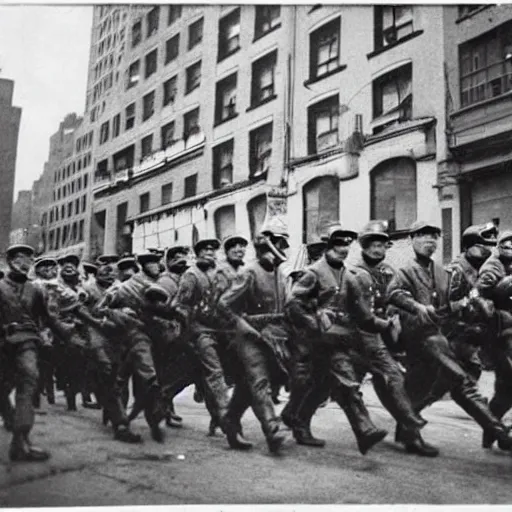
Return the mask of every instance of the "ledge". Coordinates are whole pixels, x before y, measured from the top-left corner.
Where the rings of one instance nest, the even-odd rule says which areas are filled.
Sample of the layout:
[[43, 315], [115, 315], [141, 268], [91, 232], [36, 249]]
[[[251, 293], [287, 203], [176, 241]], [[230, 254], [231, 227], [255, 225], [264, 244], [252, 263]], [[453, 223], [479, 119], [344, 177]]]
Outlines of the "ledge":
[[239, 116], [239, 114], [240, 113], [236, 112], [234, 114], [224, 119], [217, 121], [215, 121], [213, 126], [216, 127], [225, 123]]
[[280, 22], [273, 27], [272, 27], [268, 30], [264, 32], [258, 34], [254, 36], [253, 41], [254, 42], [275, 31], [281, 28], [281, 22]]
[[238, 47], [230, 51], [225, 54], [221, 55], [219, 54], [217, 58], [217, 63], [219, 63], [238, 52], [241, 48], [241, 46], [238, 46]]
[[479, 102], [473, 103], [462, 108], [448, 115], [451, 118], [455, 118], [468, 112], [472, 110], [480, 108], [493, 103], [497, 103], [501, 101], [512, 100], [512, 90], [505, 93], [495, 97], [486, 99]]
[[432, 117], [412, 119], [410, 121], [406, 121], [395, 126], [388, 131], [385, 131], [378, 134], [367, 137], [364, 144], [364, 147], [377, 143], [408, 133], [420, 130], [424, 130], [437, 122], [436, 118]]
[[344, 64], [339, 66], [335, 69], [318, 77], [315, 78], [311, 78], [304, 81], [303, 84], [306, 88], [310, 85], [317, 82], [343, 71], [347, 68], [347, 64]]
[[467, 15], [462, 16], [455, 21], [456, 25], [476, 15], [490, 7], [495, 6], [492, 4], [488, 4], [482, 6], [478, 9], [466, 14]]
[[246, 109], [246, 113], [247, 112], [251, 111], [259, 107], [272, 101], [277, 98], [277, 94], [275, 94], [267, 98], [256, 104], [254, 104], [250, 106]]
[[377, 49], [367, 54], [367, 58], [368, 60], [378, 55], [398, 46], [419, 36], [425, 32], [422, 30], [417, 30], [395, 42], [391, 44]]

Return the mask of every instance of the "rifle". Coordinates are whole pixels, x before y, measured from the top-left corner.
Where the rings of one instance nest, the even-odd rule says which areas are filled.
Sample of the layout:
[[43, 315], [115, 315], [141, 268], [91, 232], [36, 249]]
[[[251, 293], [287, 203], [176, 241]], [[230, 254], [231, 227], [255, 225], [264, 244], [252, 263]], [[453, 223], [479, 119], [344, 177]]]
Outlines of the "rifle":
[[266, 314], [242, 315], [242, 318], [248, 322], [252, 327], [258, 330], [264, 327], [270, 323], [277, 321], [281, 321], [285, 319], [285, 313], [264, 313]]

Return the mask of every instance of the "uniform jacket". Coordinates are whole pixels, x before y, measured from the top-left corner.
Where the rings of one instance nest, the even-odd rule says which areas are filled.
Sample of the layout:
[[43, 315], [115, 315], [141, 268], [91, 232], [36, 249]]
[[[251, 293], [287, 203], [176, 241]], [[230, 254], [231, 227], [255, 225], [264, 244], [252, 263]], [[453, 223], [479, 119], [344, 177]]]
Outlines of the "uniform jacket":
[[407, 333], [420, 331], [424, 334], [439, 331], [439, 327], [431, 323], [421, 324], [416, 315], [419, 303], [428, 306], [432, 305], [439, 311], [445, 312], [449, 309], [448, 304], [449, 272], [432, 260], [426, 268], [416, 257], [398, 270], [388, 286], [387, 295], [388, 303], [398, 308], [404, 329]]
[[[319, 334], [333, 332], [347, 333], [355, 332], [358, 327], [369, 332], [381, 332], [387, 328], [387, 323], [375, 316], [370, 307], [371, 302], [369, 292], [363, 297], [364, 293], [359, 283], [356, 270], [343, 266], [339, 269], [332, 267], [328, 262], [328, 256], [324, 255], [304, 271], [293, 285], [287, 307], [292, 322], [298, 327], [303, 327], [311, 332]], [[343, 330], [331, 328], [323, 319], [326, 315], [335, 325], [343, 326]]]
[[492, 254], [486, 261], [479, 270], [476, 287], [480, 295], [485, 298], [492, 300], [493, 298], [493, 290], [500, 280], [507, 275], [507, 269], [504, 263], [500, 258], [498, 254]]

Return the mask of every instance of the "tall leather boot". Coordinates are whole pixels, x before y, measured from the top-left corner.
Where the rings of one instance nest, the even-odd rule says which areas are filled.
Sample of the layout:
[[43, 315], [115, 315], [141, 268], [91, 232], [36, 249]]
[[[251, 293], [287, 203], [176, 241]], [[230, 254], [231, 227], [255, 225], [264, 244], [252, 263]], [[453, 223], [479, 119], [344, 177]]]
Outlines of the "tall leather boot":
[[408, 429], [398, 423], [396, 427], [395, 436], [395, 442], [404, 444], [407, 453], [415, 454], [420, 456], [431, 457], [435, 457], [439, 455], [439, 450], [434, 446], [424, 441], [423, 437], [418, 429]]
[[[501, 389], [497, 389], [489, 404], [489, 409], [494, 416], [499, 420], [509, 411], [512, 406], [512, 393], [509, 392], [505, 393]], [[491, 448], [496, 440], [494, 433], [488, 429], [484, 429], [482, 440], [482, 448]]]
[[253, 444], [244, 437], [241, 424], [241, 418], [250, 405], [251, 401], [250, 392], [245, 383], [239, 384], [237, 382], [228, 406], [228, 410], [223, 420], [224, 424], [224, 429], [230, 447], [234, 449], [245, 450], [252, 448]]
[[338, 389], [333, 391], [333, 397], [345, 413], [355, 435], [360, 453], [364, 455], [375, 445], [384, 439], [388, 432], [383, 429], [379, 429], [373, 424], [363, 400], [360, 392], [355, 390], [348, 390], [344, 392]]
[[314, 437], [311, 431], [311, 423], [313, 416], [317, 410], [329, 395], [329, 390], [317, 385], [313, 385], [307, 389], [298, 408], [298, 412], [295, 425], [293, 429], [293, 434], [297, 444], [314, 447], [324, 447], [326, 443], [325, 440]]
[[468, 378], [463, 385], [458, 387], [451, 392], [454, 401], [469, 415], [486, 431], [498, 441], [499, 448], [507, 451], [512, 449], [512, 439], [507, 428], [492, 414], [485, 400], [479, 393], [474, 383]]

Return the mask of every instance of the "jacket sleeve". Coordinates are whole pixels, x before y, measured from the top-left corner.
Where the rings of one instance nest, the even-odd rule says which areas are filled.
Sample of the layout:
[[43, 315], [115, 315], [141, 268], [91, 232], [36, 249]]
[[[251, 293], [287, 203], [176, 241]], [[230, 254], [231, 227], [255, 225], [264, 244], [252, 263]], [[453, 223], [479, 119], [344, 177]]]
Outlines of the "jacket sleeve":
[[318, 331], [319, 327], [315, 316], [316, 302], [315, 292], [317, 287], [317, 278], [314, 272], [310, 271], [303, 271], [296, 279], [292, 285], [289, 298], [285, 306], [285, 311], [293, 325], [299, 328], [304, 328], [311, 331]]
[[361, 278], [358, 278], [348, 270], [346, 273], [348, 297], [347, 304], [351, 314], [356, 322], [357, 326], [362, 330], [373, 333], [381, 333], [386, 331], [388, 327], [388, 321], [377, 317], [372, 311], [370, 293], [361, 286]]
[[458, 268], [454, 267], [450, 269], [450, 274], [448, 296], [451, 311], [455, 313], [460, 312], [466, 308], [468, 301], [468, 297], [464, 293], [464, 284], [465, 278], [463, 272]]
[[501, 270], [497, 264], [491, 264], [490, 262], [486, 262], [480, 271], [477, 282], [476, 287], [479, 293], [479, 295], [487, 299], [492, 299], [493, 291], [495, 287], [498, 283], [504, 276], [504, 274]]
[[236, 322], [240, 319], [239, 305], [244, 303], [244, 300], [250, 292], [253, 286], [254, 280], [254, 276], [252, 272], [248, 271], [244, 271], [236, 280], [220, 297], [218, 303], [219, 312], [229, 320], [227, 321]]
[[182, 276], [176, 295], [172, 301], [171, 306], [176, 313], [178, 318], [188, 324], [189, 324], [192, 319], [192, 314], [195, 303], [195, 299], [196, 277], [191, 273], [187, 272]]
[[414, 298], [413, 294], [414, 290], [410, 278], [404, 269], [399, 269], [391, 280], [387, 290], [387, 300], [388, 304], [392, 305], [409, 313], [414, 314], [417, 312], [419, 304]]

